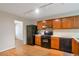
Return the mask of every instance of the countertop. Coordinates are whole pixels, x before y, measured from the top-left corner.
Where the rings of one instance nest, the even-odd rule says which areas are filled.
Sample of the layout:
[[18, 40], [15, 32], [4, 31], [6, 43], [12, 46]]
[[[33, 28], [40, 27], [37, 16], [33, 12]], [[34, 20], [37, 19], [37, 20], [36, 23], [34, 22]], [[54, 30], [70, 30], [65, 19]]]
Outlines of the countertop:
[[79, 43], [79, 38], [71, 37], [74, 39]]
[[41, 36], [43, 35], [37, 34], [34, 35], [37, 36]]
[[[78, 42], [79, 42], [79, 38], [74, 37], [72, 36], [73, 37], [65, 36], [61, 36], [55, 35], [51, 35], [51, 37], [58, 37], [69, 38], [73, 38], [74, 39]], [[37, 34], [34, 36], [43, 36], [41, 34]]]

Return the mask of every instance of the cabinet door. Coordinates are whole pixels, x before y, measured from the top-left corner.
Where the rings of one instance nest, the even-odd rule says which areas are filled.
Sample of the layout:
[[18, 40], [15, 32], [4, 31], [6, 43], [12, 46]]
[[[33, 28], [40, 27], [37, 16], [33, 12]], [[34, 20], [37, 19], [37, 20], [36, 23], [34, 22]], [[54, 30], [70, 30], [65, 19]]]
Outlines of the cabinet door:
[[59, 38], [57, 37], [51, 37], [51, 48], [59, 49]]
[[74, 17], [64, 17], [66, 18], [62, 18], [62, 28], [65, 29], [70, 29], [74, 27]]
[[54, 19], [53, 22], [53, 29], [61, 29], [61, 19]]
[[41, 47], [41, 36], [35, 36], [35, 43], [36, 45], [40, 45]]
[[78, 47], [79, 47], [77, 41], [74, 39], [72, 39], [72, 53], [76, 54], [76, 55], [79, 53], [78, 50], [79, 52]]
[[46, 25], [51, 28], [54, 26], [52, 26], [53, 20], [52, 19], [50, 20], [46, 20]]
[[42, 22], [44, 21], [38, 21], [37, 24], [37, 29], [42, 29], [43, 27], [44, 25], [45, 27], [45, 23]]
[[43, 26], [47, 26], [51, 28], [52, 28], [52, 23], [53, 23], [52, 19], [50, 20], [38, 21], [37, 24], [37, 28], [39, 29], [43, 29]]
[[74, 28], [79, 28], [79, 16], [75, 16], [74, 19]]

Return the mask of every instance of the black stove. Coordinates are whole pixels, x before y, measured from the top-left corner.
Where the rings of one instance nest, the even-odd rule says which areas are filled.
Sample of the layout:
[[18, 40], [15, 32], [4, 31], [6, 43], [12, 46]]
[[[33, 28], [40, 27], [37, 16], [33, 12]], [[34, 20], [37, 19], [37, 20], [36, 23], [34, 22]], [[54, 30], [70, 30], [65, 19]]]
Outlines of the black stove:
[[51, 43], [50, 45], [51, 41], [50, 43], [51, 37], [51, 35], [42, 35], [41, 40], [41, 46], [46, 48], [50, 48], [51, 46], [50, 47]]

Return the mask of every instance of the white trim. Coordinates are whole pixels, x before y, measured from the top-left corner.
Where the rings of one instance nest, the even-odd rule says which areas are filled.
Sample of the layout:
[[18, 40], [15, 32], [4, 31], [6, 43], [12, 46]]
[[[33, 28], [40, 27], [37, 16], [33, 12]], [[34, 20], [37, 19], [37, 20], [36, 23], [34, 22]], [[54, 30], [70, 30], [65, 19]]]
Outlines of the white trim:
[[11, 47], [1, 50], [0, 51], [1, 52], [11, 49], [15, 48], [15, 46]]

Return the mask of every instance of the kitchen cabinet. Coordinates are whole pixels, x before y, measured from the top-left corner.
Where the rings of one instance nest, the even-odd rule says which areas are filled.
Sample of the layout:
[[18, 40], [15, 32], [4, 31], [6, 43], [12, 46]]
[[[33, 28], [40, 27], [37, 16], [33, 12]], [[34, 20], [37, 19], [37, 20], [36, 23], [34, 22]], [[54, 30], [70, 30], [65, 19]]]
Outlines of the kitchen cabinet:
[[37, 35], [35, 35], [35, 44], [41, 46], [41, 36]]
[[72, 29], [74, 26], [74, 17], [72, 16], [73, 17], [68, 17], [62, 18], [62, 28], [65, 29]]
[[51, 37], [51, 48], [58, 49], [59, 49], [59, 37]]
[[45, 27], [45, 25], [42, 21], [38, 21], [37, 24], [37, 29], [42, 29], [44, 25]]
[[52, 28], [53, 29], [79, 29], [79, 25], [78, 27], [79, 23], [79, 16], [72, 16], [68, 17], [65, 17], [61, 18], [51, 19], [40, 21], [37, 22], [37, 28], [39, 29], [43, 29], [43, 26], [47, 26]]
[[72, 39], [72, 53], [76, 55], [79, 54], [79, 49], [78, 51], [79, 47], [78, 49], [79, 46], [77, 45], [79, 45], [77, 41], [74, 39]]
[[39, 29], [43, 29], [43, 26], [47, 26], [51, 28], [52, 28], [52, 22], [53, 24], [52, 20], [48, 19], [50, 20], [38, 21], [37, 24], [37, 28]]
[[77, 28], [79, 29], [79, 16], [74, 16], [74, 28], [78, 29]]
[[51, 18], [50, 20], [46, 20], [46, 25], [51, 28], [54, 26], [52, 26], [53, 20]]
[[60, 38], [60, 45], [59, 43], [60, 47], [59, 47], [61, 51], [67, 52], [71, 53], [72, 51], [72, 38]]
[[52, 25], [53, 23], [53, 29], [61, 29], [61, 19], [54, 19]]
[[55, 49], [66, 52], [72, 53], [76, 55], [79, 55], [79, 44], [75, 39], [71, 38], [58, 37], [54, 37], [50, 36], [52, 37], [47, 36], [35, 35], [35, 44], [46, 48], [50, 48]]

